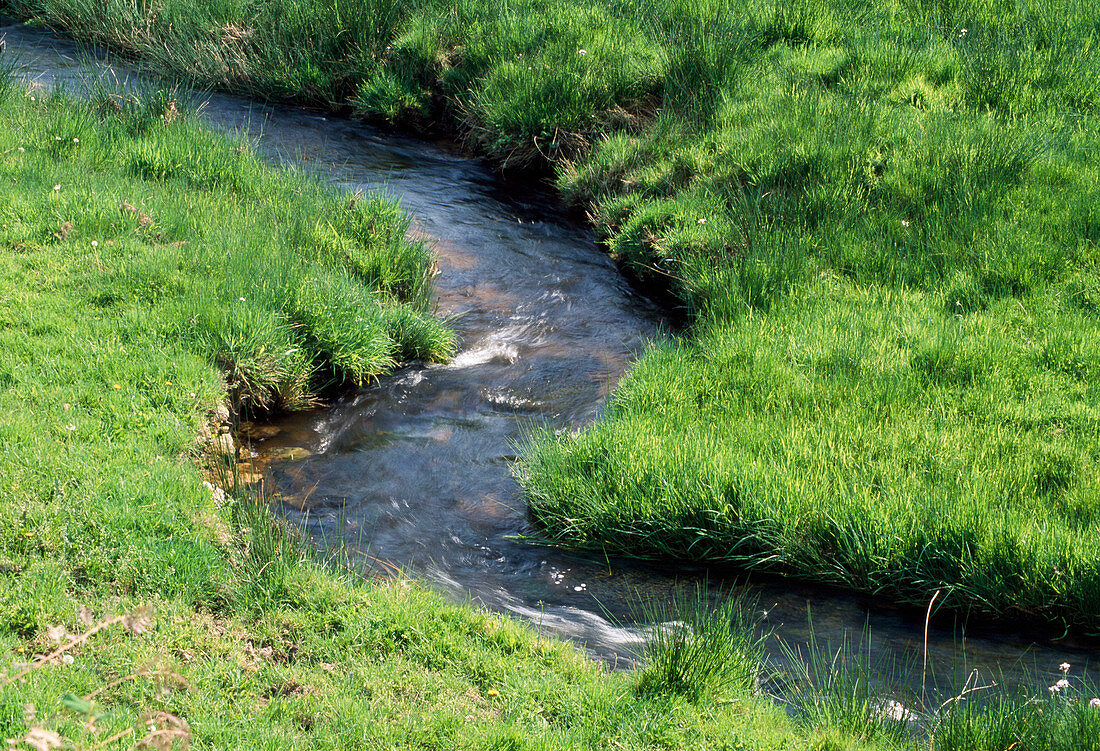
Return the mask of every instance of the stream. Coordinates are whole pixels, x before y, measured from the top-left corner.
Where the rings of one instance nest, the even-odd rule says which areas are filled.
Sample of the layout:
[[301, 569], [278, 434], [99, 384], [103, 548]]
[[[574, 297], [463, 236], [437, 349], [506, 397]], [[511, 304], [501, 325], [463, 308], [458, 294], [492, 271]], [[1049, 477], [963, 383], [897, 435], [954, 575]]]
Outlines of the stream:
[[[972, 669], [1002, 684], [1025, 686], [1035, 693], [1062, 676], [1057, 666], [1065, 660], [1100, 684], [1100, 673], [1092, 663], [1095, 641], [1062, 639], [969, 622], [965, 634], [951, 616], [933, 618], [925, 643], [924, 614], [817, 586], [774, 578], [748, 577], [610, 559], [595, 559], [522, 542], [531, 532], [519, 486], [511, 474], [517, 446], [535, 425], [575, 431], [599, 416], [613, 387], [646, 342], [668, 330], [660, 309], [631, 286], [577, 220], [567, 217], [546, 190], [503, 179], [481, 161], [429, 142], [384, 133], [354, 121], [287, 107], [267, 107], [237, 96], [209, 95], [202, 116], [217, 129], [244, 133], [274, 163], [295, 161], [346, 191], [381, 191], [399, 199], [437, 255], [437, 306], [459, 335], [460, 350], [449, 364], [411, 364], [321, 409], [246, 428], [255, 472], [275, 498], [274, 511], [305, 530], [322, 547], [338, 544], [366, 575], [387, 575], [399, 567], [459, 602], [473, 602], [527, 621], [546, 634], [566, 638], [612, 666], [629, 666], [646, 626], [640, 613], [661, 609], [678, 596], [744, 594], [757, 603], [770, 657], [780, 669], [785, 659], [779, 640], [798, 650], [815, 635], [819, 645], [859, 642], [877, 680], [911, 694], [920, 692], [927, 648], [927, 685], [952, 696]], [[136, 71], [82, 56], [72, 41], [0, 20], [0, 35], [22, 76], [41, 84], [78, 86], [89, 71], [114, 70], [121, 79], [138, 80]]]

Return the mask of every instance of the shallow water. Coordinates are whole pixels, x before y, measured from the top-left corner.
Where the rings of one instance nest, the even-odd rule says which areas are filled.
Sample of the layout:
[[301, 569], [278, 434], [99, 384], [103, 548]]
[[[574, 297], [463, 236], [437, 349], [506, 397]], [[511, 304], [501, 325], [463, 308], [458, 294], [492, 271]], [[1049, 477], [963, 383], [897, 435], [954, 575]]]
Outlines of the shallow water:
[[[776, 634], [767, 642], [771, 655], [780, 664], [779, 638], [796, 648], [807, 643], [811, 628], [821, 643], [860, 640], [882, 680], [897, 667], [893, 680], [918, 692], [925, 648], [923, 615], [822, 588], [774, 579], [722, 579], [720, 573], [588, 558], [523, 543], [519, 538], [532, 532], [512, 469], [517, 444], [535, 424], [573, 431], [598, 417], [613, 386], [643, 345], [663, 328], [660, 310], [631, 287], [583, 229], [563, 215], [546, 193], [506, 182], [480, 162], [429, 143], [385, 134], [354, 122], [291, 108], [266, 108], [238, 97], [207, 96], [203, 117], [218, 128], [247, 133], [271, 161], [295, 160], [349, 192], [382, 190], [398, 198], [415, 219], [415, 230], [434, 245], [440, 270], [435, 280], [440, 312], [451, 317], [462, 347], [451, 363], [409, 366], [323, 409], [252, 429], [254, 457], [280, 513], [323, 544], [340, 542], [365, 571], [385, 574], [397, 567], [423, 578], [456, 600], [470, 600], [529, 621], [547, 633], [569, 638], [611, 664], [626, 665], [643, 629], [635, 616], [640, 609], [659, 607], [709, 578], [709, 593], [737, 591], [756, 599], [764, 626]], [[951, 619], [934, 619], [927, 638], [928, 684], [957, 689], [971, 668], [1010, 684], [1046, 685], [1061, 677], [1056, 665], [1068, 660], [1077, 676], [1095, 651], [1096, 642], [1053, 642], [1036, 634], [1011, 633], [971, 623], [965, 640]], [[0, 34], [30, 80], [77, 84], [90, 66], [104, 71], [105, 63], [80, 60], [72, 43], [12, 24], [0, 25]]]

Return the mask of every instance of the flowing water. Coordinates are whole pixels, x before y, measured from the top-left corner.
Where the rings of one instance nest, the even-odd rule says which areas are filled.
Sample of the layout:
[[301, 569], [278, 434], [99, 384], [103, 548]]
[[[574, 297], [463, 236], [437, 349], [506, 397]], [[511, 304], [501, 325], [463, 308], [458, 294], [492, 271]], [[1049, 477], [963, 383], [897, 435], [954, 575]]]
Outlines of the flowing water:
[[[319, 542], [341, 544], [366, 573], [405, 569], [459, 601], [469, 600], [529, 621], [545, 632], [567, 638], [612, 664], [628, 664], [641, 634], [638, 610], [660, 606], [709, 579], [708, 593], [744, 592], [757, 601], [773, 658], [782, 664], [778, 639], [796, 647], [808, 643], [811, 629], [820, 643], [861, 642], [873, 669], [915, 692], [921, 686], [926, 648], [929, 683], [957, 689], [971, 668], [1008, 683], [1054, 682], [1063, 659], [1078, 668], [1091, 661], [1093, 645], [969, 625], [965, 640], [951, 620], [934, 619], [925, 642], [923, 615], [819, 587], [772, 579], [723, 580], [718, 573], [583, 557], [522, 542], [532, 532], [512, 470], [517, 444], [535, 424], [572, 431], [597, 418], [611, 389], [647, 340], [662, 334], [662, 312], [630, 286], [584, 230], [563, 215], [546, 193], [502, 180], [479, 161], [429, 143], [385, 134], [355, 122], [291, 108], [265, 108], [238, 97], [208, 96], [203, 116], [217, 128], [246, 133], [273, 162], [295, 160], [347, 191], [383, 191], [398, 198], [415, 219], [415, 230], [435, 246], [439, 271], [435, 281], [440, 313], [451, 317], [461, 348], [450, 364], [409, 366], [323, 409], [248, 428], [254, 457], [277, 501], [277, 513], [302, 526]], [[107, 64], [81, 59], [70, 42], [10, 24], [0, 26], [26, 77], [44, 84], [78, 82], [90, 66], [102, 71]]]

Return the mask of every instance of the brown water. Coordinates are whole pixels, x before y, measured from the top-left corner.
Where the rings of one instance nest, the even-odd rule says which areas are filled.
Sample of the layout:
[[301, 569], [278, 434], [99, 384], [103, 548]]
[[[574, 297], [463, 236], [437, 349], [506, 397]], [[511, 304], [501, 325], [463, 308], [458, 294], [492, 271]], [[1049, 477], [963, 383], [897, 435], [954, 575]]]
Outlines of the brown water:
[[[296, 160], [347, 191], [383, 191], [400, 199], [437, 252], [439, 273], [435, 280], [441, 313], [451, 317], [462, 347], [449, 365], [411, 365], [325, 408], [252, 429], [252, 447], [278, 502], [276, 512], [299, 524], [322, 544], [341, 544], [365, 571], [388, 572], [395, 566], [424, 579], [456, 600], [470, 600], [529, 621], [545, 632], [569, 638], [609, 663], [627, 664], [644, 628], [635, 615], [709, 579], [708, 592], [745, 592], [757, 599], [764, 626], [775, 631], [768, 648], [780, 665], [779, 638], [796, 647], [808, 642], [811, 628], [821, 643], [861, 640], [873, 668], [883, 678], [897, 665], [895, 679], [910, 691], [919, 690], [924, 643], [924, 615], [818, 587], [774, 579], [724, 580], [720, 573], [588, 558], [521, 542], [531, 531], [512, 468], [518, 443], [535, 424], [573, 431], [598, 416], [612, 387], [647, 340], [660, 334], [661, 312], [632, 288], [582, 228], [562, 215], [546, 193], [503, 181], [478, 161], [431, 144], [385, 134], [353, 122], [289, 108], [269, 109], [233, 96], [209, 96], [203, 114], [216, 128], [247, 133], [273, 162]], [[927, 636], [928, 684], [957, 689], [970, 668], [1005, 682], [1041, 686], [1061, 677], [1056, 666], [1064, 660], [1073, 664], [1075, 677], [1092, 658], [1096, 644], [1057, 642], [1036, 635], [968, 625], [965, 640], [954, 620], [936, 618]], [[9, 24], [0, 28], [28, 77], [45, 83], [76, 82], [87, 68], [105, 69], [105, 63], [79, 60], [71, 43]]]

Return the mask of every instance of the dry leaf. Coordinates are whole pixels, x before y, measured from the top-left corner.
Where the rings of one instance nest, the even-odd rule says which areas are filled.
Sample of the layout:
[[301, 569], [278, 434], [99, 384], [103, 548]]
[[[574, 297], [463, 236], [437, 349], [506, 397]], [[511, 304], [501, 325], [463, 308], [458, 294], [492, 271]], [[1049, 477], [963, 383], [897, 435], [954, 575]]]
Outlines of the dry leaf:
[[134, 634], [143, 634], [149, 632], [152, 627], [152, 620], [147, 611], [136, 611], [124, 617], [122, 621], [123, 626]]
[[57, 625], [55, 626], [49, 626], [46, 631], [47, 639], [51, 642], [60, 645], [65, 641], [68, 635], [64, 625]]
[[31, 729], [23, 740], [23, 743], [38, 751], [46, 751], [63, 746], [63, 742], [60, 736], [56, 732], [40, 727], [36, 727]]
[[255, 649], [252, 643], [248, 642], [246, 645], [246, 651], [248, 655], [254, 658], [262, 658], [270, 661], [273, 657], [273, 648], [270, 646], [263, 646], [259, 649]]
[[137, 743], [136, 748], [154, 751], [170, 751], [177, 746], [181, 749], [188, 749], [191, 737], [191, 731], [188, 723], [180, 717], [164, 712], [159, 712], [146, 719], [147, 735]]

